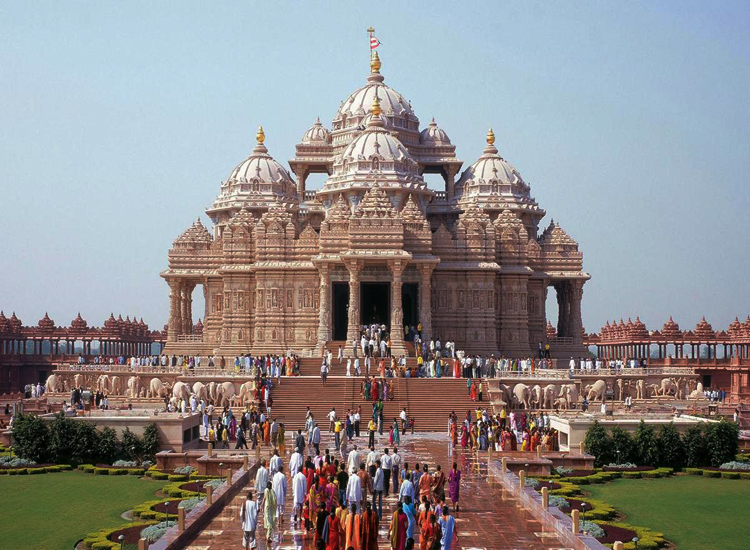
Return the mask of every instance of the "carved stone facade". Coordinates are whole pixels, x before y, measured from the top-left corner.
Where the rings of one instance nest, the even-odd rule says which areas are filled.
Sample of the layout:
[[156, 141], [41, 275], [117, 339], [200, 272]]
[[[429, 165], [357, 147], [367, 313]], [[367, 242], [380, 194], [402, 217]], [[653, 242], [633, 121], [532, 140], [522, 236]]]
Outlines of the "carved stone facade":
[[[409, 101], [384, 83], [380, 60], [375, 53], [367, 82], [342, 103], [329, 132], [318, 120], [304, 135], [290, 166], [298, 181], [267, 153], [264, 130], [260, 128], [254, 153], [234, 169], [207, 213], [214, 225], [212, 234], [198, 220], [173, 243], [166, 272], [161, 273], [170, 286], [170, 314], [167, 353], [229, 354], [320, 350], [331, 340], [357, 339], [362, 325], [373, 321], [390, 326], [394, 351], [406, 351], [403, 326], [423, 324], [423, 336], [455, 341], [457, 349], [510, 356], [527, 356], [547, 339], [545, 301], [550, 286], [557, 292], [560, 313], [551, 351], [560, 357], [583, 353], [581, 311], [583, 285], [587, 279], [577, 243], [553, 222], [540, 234], [539, 225], [546, 212], [538, 206], [517, 170], [500, 156], [491, 130], [484, 153], [456, 179], [462, 165], [448, 136], [433, 120], [423, 131]], [[198, 285], [202, 286], [205, 312], [200, 335], [194, 330], [192, 295]], [[310, 173], [326, 173], [328, 178], [318, 192], [306, 191], [305, 181]], [[425, 173], [441, 173], [446, 190], [430, 190], [423, 177]]]

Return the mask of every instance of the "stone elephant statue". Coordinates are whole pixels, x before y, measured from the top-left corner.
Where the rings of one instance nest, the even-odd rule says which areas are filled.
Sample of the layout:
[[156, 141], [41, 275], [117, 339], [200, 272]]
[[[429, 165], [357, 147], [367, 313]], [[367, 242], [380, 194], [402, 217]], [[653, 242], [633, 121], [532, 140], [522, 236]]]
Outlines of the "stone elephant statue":
[[122, 391], [121, 381], [119, 376], [113, 376], [110, 380], [110, 387], [112, 395], [121, 395]]
[[215, 404], [216, 404], [217, 398], [217, 385], [216, 383], [212, 381], [213, 382], [209, 382], [207, 391], [209, 399]]
[[158, 378], [152, 378], [149, 385], [148, 396], [150, 398], [162, 398], [167, 396], [169, 392], [168, 386], [167, 386]]
[[208, 401], [208, 387], [201, 382], [197, 382], [193, 384], [192, 391], [195, 395], [197, 400], [200, 402], [201, 399]]
[[244, 405], [252, 401], [253, 391], [253, 382], [246, 382], [241, 385], [239, 390], [238, 397], [240, 403]]
[[46, 379], [45, 385], [45, 392], [55, 392], [62, 391], [63, 387], [62, 379], [59, 375], [53, 374]]
[[694, 399], [700, 398], [704, 397], [703, 392], [703, 386], [701, 382], [697, 382], [695, 389], [690, 393], [689, 398]]
[[103, 374], [98, 377], [96, 386], [99, 391], [106, 392], [110, 391], [110, 380], [109, 375]]
[[575, 384], [562, 384], [559, 389], [558, 397], [564, 397], [568, 400], [568, 405], [579, 402], [579, 395], [578, 388]]
[[231, 400], [236, 393], [236, 389], [234, 383], [226, 381], [217, 385], [216, 392], [216, 405], [221, 407], [222, 406], [231, 404]]
[[554, 384], [550, 384], [544, 387], [543, 394], [543, 401], [541, 407], [547, 409], [552, 409], [554, 406], [554, 402], [558, 393], [558, 388]]
[[128, 378], [127, 387], [127, 395], [132, 398], [135, 398], [139, 396], [140, 384], [140, 378], [137, 376], [132, 376]]
[[677, 384], [674, 379], [670, 378], [665, 378], [661, 380], [660, 386], [656, 389], [656, 395], [665, 396], [676, 396], [678, 392], [678, 388]]
[[590, 402], [597, 401], [604, 401], [605, 397], [606, 387], [606, 382], [600, 379], [596, 381], [593, 385], [587, 386], [587, 390], [586, 393], [587, 397]]
[[513, 401], [519, 409], [520, 408], [530, 409], [530, 401], [531, 393], [530, 389], [527, 385], [522, 383], [519, 383], [514, 386], [513, 391]]
[[643, 379], [638, 379], [636, 382], [636, 399], [644, 399], [648, 397], [645, 382]]
[[74, 387], [82, 387], [83, 383], [84, 383], [84, 379], [83, 375], [79, 374], [75, 374], [74, 377]]
[[541, 408], [542, 404], [542, 390], [541, 386], [537, 384], [531, 388], [531, 392], [530, 403], [531, 407], [536, 409]]
[[567, 398], [565, 397], [559, 397], [555, 400], [554, 404], [554, 408], [558, 408], [562, 410], [567, 410], [569, 407], [569, 403]]
[[172, 388], [172, 396], [179, 401], [179, 400], [184, 399], [185, 403], [189, 403], [190, 393], [190, 388], [188, 384], [181, 381], [177, 381]]

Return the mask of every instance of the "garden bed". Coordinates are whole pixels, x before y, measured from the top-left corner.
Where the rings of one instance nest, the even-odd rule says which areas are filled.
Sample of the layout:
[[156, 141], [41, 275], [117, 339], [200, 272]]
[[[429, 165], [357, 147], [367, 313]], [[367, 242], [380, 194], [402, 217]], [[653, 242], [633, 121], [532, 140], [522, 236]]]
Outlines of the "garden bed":
[[208, 480], [199, 480], [201, 481], [196, 481], [183, 484], [180, 486], [182, 490], [202, 493], [206, 493], [206, 489], [203, 487]]
[[179, 504], [182, 500], [173, 500], [166, 503], [160, 503], [152, 507], [157, 512], [163, 513], [167, 513], [171, 516], [177, 516]]
[[113, 532], [108, 538], [111, 541], [119, 544], [119, 536], [124, 534], [125, 538], [124, 541], [125, 545], [137, 545], [140, 539], [140, 533], [146, 526], [141, 524], [125, 528]]
[[611, 544], [618, 541], [625, 542], [630, 541], [637, 535], [636, 531], [608, 524], [600, 523], [599, 526], [605, 531], [605, 536], [597, 539], [600, 542], [606, 544]]

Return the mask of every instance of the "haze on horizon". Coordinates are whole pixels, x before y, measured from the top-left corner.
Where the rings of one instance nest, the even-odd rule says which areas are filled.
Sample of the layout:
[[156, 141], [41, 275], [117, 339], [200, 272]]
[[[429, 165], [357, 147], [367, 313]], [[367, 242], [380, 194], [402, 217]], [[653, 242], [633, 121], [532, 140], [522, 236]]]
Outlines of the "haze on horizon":
[[[153, 328], [162, 328], [168, 317], [168, 287], [161, 277], [172, 241], [198, 217], [210, 227], [205, 211], [234, 166], [251, 153], [258, 125], [263, 125], [270, 154], [286, 165], [302, 135], [319, 116], [327, 128], [340, 102], [363, 83], [368, 72], [368, 25], [376, 27], [385, 81], [409, 99], [423, 127], [434, 117], [455, 144], [466, 169], [481, 154], [487, 129], [493, 127], [499, 152], [518, 169], [547, 215], [544, 225], [553, 217], [580, 245], [591, 280], [584, 289], [583, 320], [587, 331], [596, 331], [609, 319], [639, 315], [650, 329], [658, 329], [671, 314], [687, 330], [704, 314], [717, 330], [750, 313], [748, 222], [750, 158], [750, 2], [508, 3], [378, 3], [244, 3], [240, 8], [229, 4], [120, 2], [79, 4], [46, 2], [0, 4], [0, 183], [2, 187], [0, 308], [34, 326], [47, 310], [57, 324], [67, 326], [79, 310], [91, 325], [100, 325], [111, 313], [141, 317]], [[556, 305], [551, 291], [548, 316], [555, 320]], [[196, 295], [194, 321], [203, 314]]]

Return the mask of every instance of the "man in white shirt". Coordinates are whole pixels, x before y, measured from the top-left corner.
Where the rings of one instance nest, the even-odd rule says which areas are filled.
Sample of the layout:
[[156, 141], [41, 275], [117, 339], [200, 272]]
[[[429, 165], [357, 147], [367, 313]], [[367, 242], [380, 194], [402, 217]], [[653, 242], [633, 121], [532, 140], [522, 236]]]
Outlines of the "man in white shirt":
[[362, 499], [362, 493], [361, 482], [360, 478], [356, 475], [350, 475], [348, 481], [346, 491], [346, 501], [350, 504], [356, 504], [358, 509], [360, 508]]
[[290, 472], [297, 472], [299, 468], [303, 466], [304, 461], [302, 456], [299, 451], [299, 447], [295, 447], [294, 451], [290, 458]]
[[348, 471], [349, 475], [354, 475], [358, 472], [359, 468], [360, 460], [360, 455], [358, 451], [358, 446], [354, 444], [353, 450], [349, 454], [347, 458], [347, 463]]
[[272, 458], [270, 460], [270, 475], [272, 476], [281, 470], [283, 463], [281, 458], [278, 453], [278, 450], [274, 450]]
[[253, 498], [252, 491], [248, 491], [246, 500], [243, 504], [240, 511], [240, 519], [242, 524], [243, 536], [243, 547], [246, 550], [249, 548], [253, 549], [257, 547], [255, 536], [257, 525], [258, 505]]
[[283, 512], [285, 503], [285, 499], [287, 491], [287, 481], [283, 471], [283, 466], [280, 466], [278, 471], [273, 476], [272, 486], [277, 500], [277, 506], [276, 515], [280, 526], [283, 522]]
[[264, 494], [265, 489], [269, 480], [269, 472], [266, 466], [266, 460], [262, 458], [260, 466], [256, 474], [256, 479], [255, 486], [257, 497], [258, 503], [260, 504]]
[[383, 489], [385, 497], [388, 497], [390, 488], [391, 471], [393, 463], [388, 448], [385, 448], [380, 460], [383, 473], [384, 486]]
[[294, 500], [293, 505], [293, 522], [295, 525], [301, 515], [304, 502], [307, 495], [307, 481], [305, 476], [302, 472], [302, 467], [300, 466], [293, 478], [293, 496]]
[[412, 474], [406, 472], [399, 491], [399, 502], [405, 502], [405, 497], [407, 496], [411, 497], [411, 501], [414, 502], [414, 486], [410, 479]]
[[401, 463], [401, 458], [398, 452], [398, 448], [394, 448], [393, 453], [391, 456], [392, 460], [392, 464], [391, 473], [393, 481], [393, 490], [394, 494], [397, 494], [399, 490], [399, 482]]
[[337, 417], [335, 407], [328, 413], [329, 425], [329, 433], [333, 432], [334, 430], [334, 425]]

